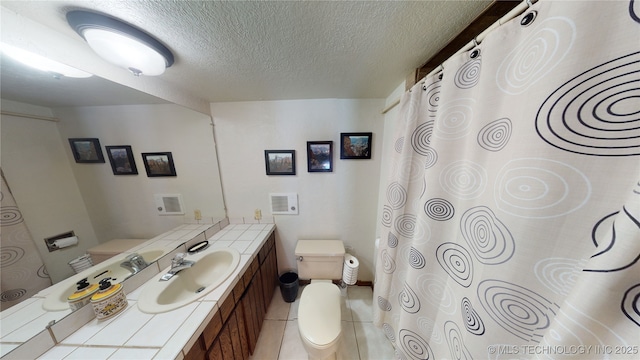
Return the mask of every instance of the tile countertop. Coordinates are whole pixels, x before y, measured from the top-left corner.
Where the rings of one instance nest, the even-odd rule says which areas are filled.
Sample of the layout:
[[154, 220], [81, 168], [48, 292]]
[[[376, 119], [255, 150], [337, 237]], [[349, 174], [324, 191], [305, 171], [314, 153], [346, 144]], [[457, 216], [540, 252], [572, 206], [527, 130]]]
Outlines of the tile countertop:
[[[124, 288], [128, 302], [127, 308], [115, 317], [101, 321], [96, 320], [91, 306], [86, 306], [51, 327], [49, 333], [43, 332], [30, 341], [40, 346], [28, 347], [42, 356], [29, 358], [49, 359], [181, 359], [195, 342], [202, 331], [218, 309], [218, 304], [225, 300], [260, 248], [275, 228], [274, 223], [260, 224], [231, 224], [208, 236], [207, 232], [196, 228], [190, 229], [195, 225], [183, 225], [158, 241], [184, 241], [184, 236], [190, 236], [186, 243], [161, 260], [158, 268], [146, 267], [135, 279], [137, 284], [124, 282]], [[137, 300], [144, 284], [160, 272], [168, 270], [173, 253], [186, 252], [186, 248], [204, 239], [209, 240], [211, 248], [232, 247], [237, 249], [241, 255], [240, 263], [236, 269], [223, 284], [196, 301], [178, 309], [160, 314], [147, 314], [140, 311], [137, 306]], [[19, 358], [28, 354], [23, 351], [16, 351], [7, 354], [6, 359]], [[202, 231], [199, 236], [193, 236], [194, 231]], [[35, 347], [49, 349], [44, 353]], [[140, 251], [145, 245], [130, 251]], [[52, 338], [58, 339], [58, 343], [54, 345]]]

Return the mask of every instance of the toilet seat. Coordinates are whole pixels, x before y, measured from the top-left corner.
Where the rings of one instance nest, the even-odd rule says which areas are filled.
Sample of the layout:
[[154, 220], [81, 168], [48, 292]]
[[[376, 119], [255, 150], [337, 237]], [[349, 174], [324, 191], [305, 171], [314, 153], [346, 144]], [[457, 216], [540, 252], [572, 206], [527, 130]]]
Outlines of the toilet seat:
[[298, 314], [298, 320], [299, 332], [308, 342], [318, 349], [322, 349], [330, 347], [339, 339], [341, 332], [341, 316], [340, 291], [337, 286], [329, 282], [323, 282], [319, 283], [312, 283], [306, 286], [303, 290], [299, 305]]

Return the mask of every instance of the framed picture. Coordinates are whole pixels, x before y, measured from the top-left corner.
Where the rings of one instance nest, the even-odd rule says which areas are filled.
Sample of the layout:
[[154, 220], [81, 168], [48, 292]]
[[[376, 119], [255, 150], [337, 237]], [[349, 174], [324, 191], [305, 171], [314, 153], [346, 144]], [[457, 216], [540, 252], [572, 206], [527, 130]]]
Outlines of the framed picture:
[[340, 140], [341, 145], [340, 158], [343, 159], [371, 159], [372, 137], [372, 132], [366, 133], [341, 133]]
[[103, 163], [105, 162], [104, 158], [98, 138], [68, 138], [70, 145], [76, 163]]
[[111, 164], [112, 170], [114, 175], [137, 175], [138, 173], [136, 165], [134, 160], [132, 151], [131, 146], [125, 145], [120, 146], [105, 146], [108, 157]]
[[268, 175], [296, 175], [295, 158], [295, 150], [264, 150], [265, 158], [266, 174]]
[[308, 172], [332, 172], [333, 146], [333, 141], [316, 141], [314, 142], [307, 142], [307, 154]]
[[148, 178], [149, 177], [158, 177], [177, 176], [171, 152], [156, 152], [154, 153], [142, 153], [143, 163], [144, 163]]

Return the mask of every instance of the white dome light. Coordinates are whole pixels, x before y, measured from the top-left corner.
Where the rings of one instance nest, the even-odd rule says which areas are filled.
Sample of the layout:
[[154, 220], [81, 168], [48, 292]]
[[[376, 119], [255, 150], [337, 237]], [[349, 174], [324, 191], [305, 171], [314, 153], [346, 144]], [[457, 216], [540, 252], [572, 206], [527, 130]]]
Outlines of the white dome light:
[[135, 75], [157, 76], [163, 74], [165, 69], [173, 64], [174, 60], [172, 53], [158, 41], [140, 30], [113, 18], [94, 13], [83, 11], [72, 11], [67, 14], [67, 20], [74, 30], [86, 40], [89, 45], [100, 57], [113, 64], [131, 71]]

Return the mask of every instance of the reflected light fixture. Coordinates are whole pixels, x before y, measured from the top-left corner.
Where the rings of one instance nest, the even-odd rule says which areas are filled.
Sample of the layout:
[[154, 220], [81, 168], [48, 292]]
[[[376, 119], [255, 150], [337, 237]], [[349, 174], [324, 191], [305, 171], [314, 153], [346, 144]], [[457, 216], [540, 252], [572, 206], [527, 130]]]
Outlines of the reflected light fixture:
[[155, 76], [160, 75], [174, 63], [174, 57], [170, 50], [153, 37], [134, 27], [119, 20], [99, 14], [80, 10], [67, 12], [66, 16], [68, 23], [78, 34], [84, 38], [92, 49], [101, 57], [107, 61], [120, 67], [127, 69], [135, 75]]
[[48, 58], [15, 46], [4, 43], [0, 43], [0, 48], [3, 53], [13, 59], [27, 66], [52, 74], [54, 78], [68, 77], [75, 78], [87, 78], [93, 75], [75, 68], [55, 61]]

